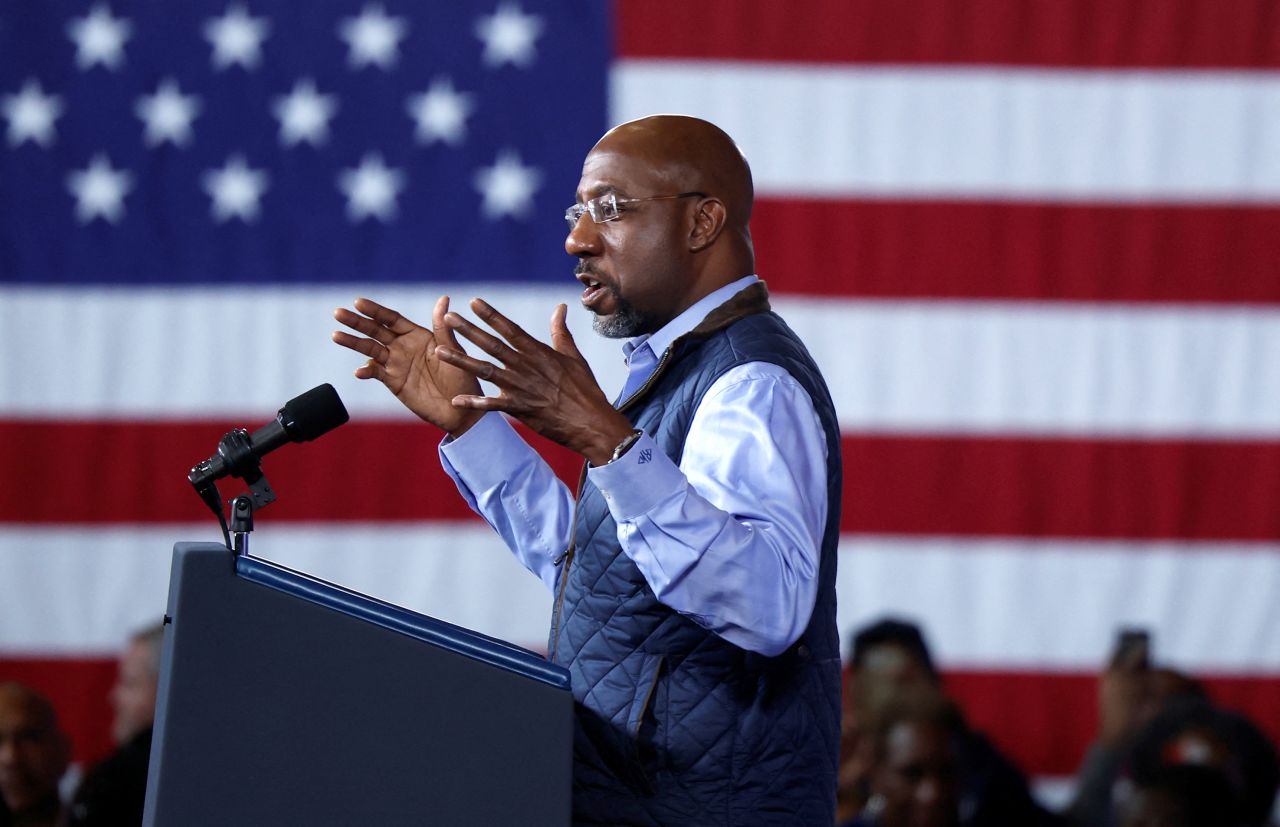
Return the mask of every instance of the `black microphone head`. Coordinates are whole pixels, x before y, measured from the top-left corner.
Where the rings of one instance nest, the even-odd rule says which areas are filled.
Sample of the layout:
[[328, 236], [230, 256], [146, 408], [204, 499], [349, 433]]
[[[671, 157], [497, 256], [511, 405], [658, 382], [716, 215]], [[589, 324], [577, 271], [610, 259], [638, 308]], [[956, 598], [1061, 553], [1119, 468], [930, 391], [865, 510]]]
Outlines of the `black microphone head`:
[[277, 420], [284, 429], [290, 440], [299, 442], [312, 440], [349, 421], [349, 415], [333, 386], [327, 383], [312, 389], [285, 403], [278, 413]]

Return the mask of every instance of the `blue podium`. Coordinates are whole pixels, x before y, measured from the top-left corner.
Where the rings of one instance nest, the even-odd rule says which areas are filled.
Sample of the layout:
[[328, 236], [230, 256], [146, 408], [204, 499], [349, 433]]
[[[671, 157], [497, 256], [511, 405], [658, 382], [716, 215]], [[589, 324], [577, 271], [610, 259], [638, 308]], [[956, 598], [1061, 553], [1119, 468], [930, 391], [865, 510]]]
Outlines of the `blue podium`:
[[181, 542], [175, 546], [144, 825], [567, 825], [571, 810], [571, 753], [573, 704], [568, 673], [526, 650], [374, 599], [214, 544]]

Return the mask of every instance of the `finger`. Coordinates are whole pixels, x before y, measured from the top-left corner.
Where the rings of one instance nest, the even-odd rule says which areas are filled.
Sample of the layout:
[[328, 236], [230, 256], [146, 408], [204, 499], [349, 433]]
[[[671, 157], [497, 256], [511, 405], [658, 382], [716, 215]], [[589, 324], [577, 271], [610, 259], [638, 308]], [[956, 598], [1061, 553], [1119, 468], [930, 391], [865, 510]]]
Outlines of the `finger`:
[[383, 344], [388, 343], [396, 338], [396, 334], [372, 319], [360, 315], [345, 308], [337, 308], [334, 312], [334, 318], [342, 324], [355, 330]]
[[389, 351], [379, 343], [370, 339], [358, 337], [342, 331], [334, 331], [331, 337], [334, 342], [342, 346], [357, 352], [380, 364], [385, 364], [389, 355]]
[[444, 315], [444, 320], [447, 326], [464, 337], [507, 366], [511, 366], [515, 362], [519, 361], [519, 353], [500, 339], [478, 327], [454, 312], [450, 312]]
[[550, 328], [551, 342], [554, 349], [562, 354], [578, 359], [583, 358], [566, 323], [567, 305], [562, 303], [556, 307], [552, 314]]
[[450, 401], [454, 407], [486, 411], [502, 411], [506, 409], [504, 402], [499, 398], [474, 395], [460, 395], [455, 397]]
[[371, 359], [363, 365], [357, 368], [354, 372], [355, 377], [362, 380], [375, 379], [379, 381], [386, 382], [386, 368]]
[[492, 363], [470, 357], [461, 351], [451, 348], [441, 347], [436, 350], [437, 355], [441, 360], [472, 374], [480, 379], [492, 382], [501, 386], [505, 372]]
[[445, 321], [445, 317], [449, 312], [450, 298], [446, 295], [440, 297], [437, 301], [432, 314], [433, 333], [436, 337], [437, 344], [447, 346], [461, 351], [462, 349], [453, 330]]
[[386, 307], [366, 298], [360, 297], [354, 301], [353, 306], [360, 312], [373, 319], [376, 323], [398, 335], [410, 332], [418, 326], [395, 310]]
[[469, 304], [476, 315], [508, 341], [518, 350], [529, 350], [543, 345], [534, 337], [530, 335], [518, 325], [506, 317], [482, 299], [476, 298]]

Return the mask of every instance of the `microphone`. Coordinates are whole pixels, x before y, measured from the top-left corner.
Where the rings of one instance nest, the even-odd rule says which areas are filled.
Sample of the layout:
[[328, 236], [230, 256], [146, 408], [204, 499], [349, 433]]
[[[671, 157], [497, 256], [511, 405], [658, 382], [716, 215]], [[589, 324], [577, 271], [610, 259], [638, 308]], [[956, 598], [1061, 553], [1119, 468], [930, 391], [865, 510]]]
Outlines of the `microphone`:
[[188, 476], [189, 480], [199, 491], [216, 480], [228, 476], [244, 477], [255, 473], [261, 457], [289, 442], [303, 442], [312, 440], [347, 422], [350, 416], [333, 386], [327, 383], [318, 386], [290, 400], [279, 410], [275, 420], [249, 434], [243, 429], [237, 429], [224, 436], [215, 454], [192, 468]]

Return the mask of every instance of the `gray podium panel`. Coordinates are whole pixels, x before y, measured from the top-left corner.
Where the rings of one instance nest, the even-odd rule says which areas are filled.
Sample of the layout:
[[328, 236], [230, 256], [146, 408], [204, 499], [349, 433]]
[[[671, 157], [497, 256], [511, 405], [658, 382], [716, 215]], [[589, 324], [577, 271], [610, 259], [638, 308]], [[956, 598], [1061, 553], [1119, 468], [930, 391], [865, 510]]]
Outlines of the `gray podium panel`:
[[175, 548], [144, 824], [150, 825], [255, 825], [320, 824], [351, 825], [565, 825], [570, 819], [572, 711], [567, 672], [518, 647], [378, 601], [255, 558], [235, 557], [220, 545], [180, 543]]

